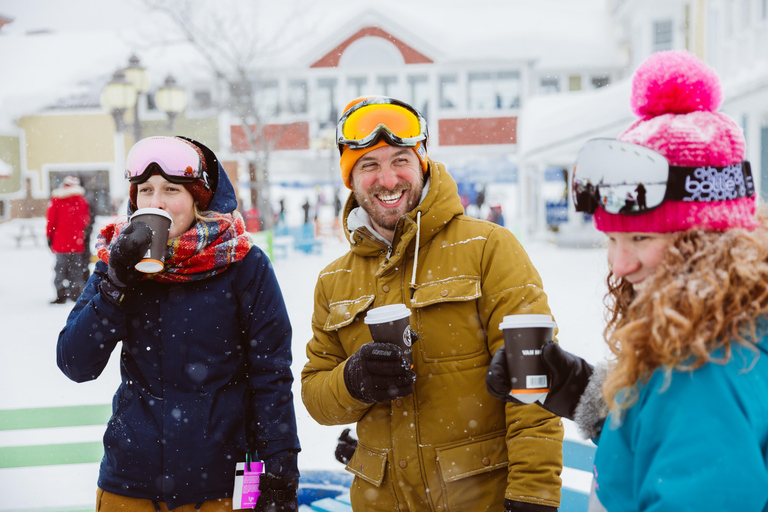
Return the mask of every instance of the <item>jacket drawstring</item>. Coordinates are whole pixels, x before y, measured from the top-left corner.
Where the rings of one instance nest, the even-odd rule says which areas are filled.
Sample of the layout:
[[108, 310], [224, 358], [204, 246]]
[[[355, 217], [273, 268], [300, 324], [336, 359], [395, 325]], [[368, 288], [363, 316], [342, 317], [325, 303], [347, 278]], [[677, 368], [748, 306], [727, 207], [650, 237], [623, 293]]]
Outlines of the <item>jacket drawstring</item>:
[[415, 291], [416, 283], [416, 277], [418, 261], [419, 246], [420, 240], [420, 224], [421, 212], [419, 209], [416, 216], [416, 226], [417, 230], [416, 237], [416, 241], [414, 253], [414, 260], [412, 278], [410, 285], [411, 291], [411, 300]]

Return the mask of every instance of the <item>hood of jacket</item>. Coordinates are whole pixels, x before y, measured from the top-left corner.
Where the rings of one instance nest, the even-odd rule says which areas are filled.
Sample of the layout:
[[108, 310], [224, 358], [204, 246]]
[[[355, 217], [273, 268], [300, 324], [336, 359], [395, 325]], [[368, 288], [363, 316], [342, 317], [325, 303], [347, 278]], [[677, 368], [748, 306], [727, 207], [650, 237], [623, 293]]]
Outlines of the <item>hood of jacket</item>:
[[217, 161], [218, 173], [218, 184], [208, 208], [209, 210], [221, 213], [230, 213], [237, 209], [237, 200], [233, 186], [220, 162]]

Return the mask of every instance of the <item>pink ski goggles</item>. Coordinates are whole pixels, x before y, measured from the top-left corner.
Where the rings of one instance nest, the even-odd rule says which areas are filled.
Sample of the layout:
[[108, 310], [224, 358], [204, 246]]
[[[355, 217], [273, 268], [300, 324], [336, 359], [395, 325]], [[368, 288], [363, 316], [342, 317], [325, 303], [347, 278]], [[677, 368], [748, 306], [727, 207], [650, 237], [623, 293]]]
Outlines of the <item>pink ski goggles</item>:
[[152, 173], [146, 171], [153, 164], [157, 164], [155, 168], [164, 178], [173, 183], [188, 183], [197, 179], [203, 179], [206, 183], [208, 182], [202, 160], [198, 152], [189, 144], [178, 138], [162, 136], [156, 136], [143, 139], [136, 143], [131, 149], [126, 158], [126, 179], [133, 184], [142, 183], [148, 179]]

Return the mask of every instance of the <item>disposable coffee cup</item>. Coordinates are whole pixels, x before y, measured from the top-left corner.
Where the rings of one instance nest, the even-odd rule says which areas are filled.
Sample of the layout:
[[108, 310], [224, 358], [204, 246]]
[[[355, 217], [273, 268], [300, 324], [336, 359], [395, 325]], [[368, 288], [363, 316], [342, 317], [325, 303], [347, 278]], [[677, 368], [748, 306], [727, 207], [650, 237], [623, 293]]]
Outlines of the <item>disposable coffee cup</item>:
[[410, 365], [412, 365], [412, 346], [413, 340], [411, 336], [410, 323], [410, 316], [411, 312], [402, 302], [401, 304], [387, 305], [369, 310], [364, 321], [368, 326], [374, 342], [389, 343], [398, 345], [402, 350], [403, 355]]
[[549, 391], [550, 380], [541, 357], [541, 350], [544, 344], [554, 340], [554, 331], [556, 324], [550, 315], [536, 314], [506, 315], [499, 326], [504, 336], [506, 357], [511, 383], [511, 395], [521, 402], [528, 404], [538, 401], [542, 402], [546, 397]]
[[136, 221], [140, 221], [147, 224], [152, 229], [152, 242], [147, 252], [140, 262], [135, 265], [136, 270], [146, 273], [154, 273], [162, 271], [164, 268], [165, 254], [170, 230], [173, 223], [171, 216], [163, 210], [156, 208], [143, 208], [137, 210], [131, 217], [131, 222]]

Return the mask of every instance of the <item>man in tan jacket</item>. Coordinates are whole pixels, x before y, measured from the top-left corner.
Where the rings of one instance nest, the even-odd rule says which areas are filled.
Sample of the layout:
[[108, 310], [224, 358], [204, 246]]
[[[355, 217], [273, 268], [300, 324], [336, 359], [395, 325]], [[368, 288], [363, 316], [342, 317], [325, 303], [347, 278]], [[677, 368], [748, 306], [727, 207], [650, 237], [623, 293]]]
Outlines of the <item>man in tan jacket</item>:
[[[307, 345], [308, 361], [302, 372], [302, 399], [313, 418], [323, 425], [357, 423], [358, 446], [346, 469], [356, 475], [351, 490], [352, 508], [361, 511], [492, 511], [555, 512], [560, 500], [563, 430], [561, 420], [536, 405], [505, 404], [488, 394], [484, 378], [492, 356], [504, 342], [499, 325], [506, 314], [551, 314], [539, 276], [517, 239], [503, 227], [464, 215], [456, 184], [443, 165], [427, 158], [427, 124], [412, 106], [388, 97], [369, 97], [356, 99], [347, 106], [337, 128], [342, 177], [351, 193], [343, 212], [345, 233], [351, 245], [349, 252], [323, 269], [316, 283], [312, 338]], [[404, 361], [402, 350], [391, 344], [374, 343], [364, 319], [371, 307], [403, 303], [411, 310], [410, 325], [419, 338], [412, 346], [412, 366]]]

